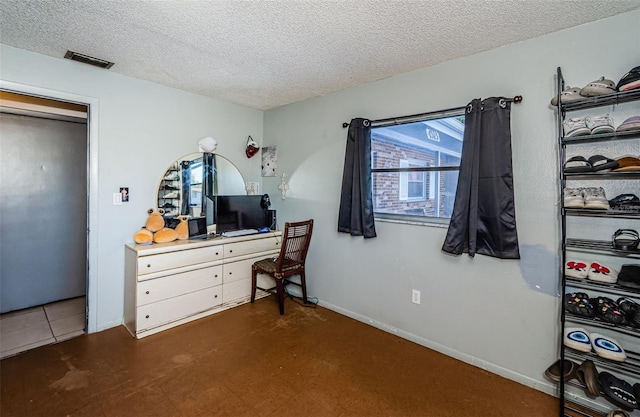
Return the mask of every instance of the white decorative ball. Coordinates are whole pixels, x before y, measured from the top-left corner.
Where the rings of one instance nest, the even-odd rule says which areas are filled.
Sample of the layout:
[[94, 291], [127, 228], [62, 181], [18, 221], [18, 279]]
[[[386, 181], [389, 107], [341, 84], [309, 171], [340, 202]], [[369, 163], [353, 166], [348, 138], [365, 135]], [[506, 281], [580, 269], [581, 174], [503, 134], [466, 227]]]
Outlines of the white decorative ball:
[[211, 137], [207, 137], [203, 138], [198, 141], [199, 149], [200, 152], [212, 153], [216, 150], [218, 141], [215, 138]]

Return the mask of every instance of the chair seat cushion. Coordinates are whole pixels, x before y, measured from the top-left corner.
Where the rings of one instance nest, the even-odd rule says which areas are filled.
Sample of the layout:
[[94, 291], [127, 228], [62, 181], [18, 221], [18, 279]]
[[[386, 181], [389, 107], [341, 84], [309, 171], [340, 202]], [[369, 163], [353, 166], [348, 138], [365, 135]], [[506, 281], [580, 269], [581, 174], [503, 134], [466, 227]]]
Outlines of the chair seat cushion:
[[[253, 265], [254, 268], [266, 273], [273, 274], [276, 272], [277, 266], [277, 261], [272, 258], [268, 258], [255, 262]], [[286, 259], [284, 265], [282, 269], [282, 273], [289, 274], [298, 270], [302, 269], [303, 265], [299, 262]]]

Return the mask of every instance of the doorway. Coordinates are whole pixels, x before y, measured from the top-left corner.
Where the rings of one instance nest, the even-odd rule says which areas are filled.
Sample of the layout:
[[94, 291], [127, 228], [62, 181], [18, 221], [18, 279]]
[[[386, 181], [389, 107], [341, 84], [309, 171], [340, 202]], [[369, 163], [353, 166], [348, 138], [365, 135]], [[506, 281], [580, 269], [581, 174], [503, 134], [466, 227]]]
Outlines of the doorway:
[[0, 115], [0, 222], [3, 231], [0, 237], [0, 304], [2, 336], [0, 346], [3, 357], [44, 344], [59, 341], [85, 333], [86, 326], [86, 298], [88, 278], [88, 151], [87, 106], [0, 91], [1, 104]]

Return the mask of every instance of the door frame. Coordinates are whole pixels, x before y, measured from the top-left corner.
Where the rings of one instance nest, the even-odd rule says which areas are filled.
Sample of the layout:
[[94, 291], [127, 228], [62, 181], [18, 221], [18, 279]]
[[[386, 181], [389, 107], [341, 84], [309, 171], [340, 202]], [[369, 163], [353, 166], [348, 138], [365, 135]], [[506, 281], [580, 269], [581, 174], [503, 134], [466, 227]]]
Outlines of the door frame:
[[98, 148], [98, 130], [99, 98], [85, 96], [8, 81], [0, 80], [0, 90], [16, 93], [78, 104], [87, 106], [87, 140], [88, 154], [87, 159], [88, 191], [87, 200], [88, 205], [87, 220], [87, 277], [86, 300], [86, 333], [93, 333], [97, 331], [98, 271]]

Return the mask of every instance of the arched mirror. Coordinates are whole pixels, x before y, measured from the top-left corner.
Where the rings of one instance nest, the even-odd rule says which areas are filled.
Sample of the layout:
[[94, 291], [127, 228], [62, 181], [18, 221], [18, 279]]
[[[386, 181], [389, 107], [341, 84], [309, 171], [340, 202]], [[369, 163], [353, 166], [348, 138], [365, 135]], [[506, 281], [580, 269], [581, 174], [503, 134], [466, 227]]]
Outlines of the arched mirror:
[[165, 217], [172, 218], [181, 215], [189, 215], [195, 217], [204, 216], [206, 212], [207, 201], [218, 195], [246, 195], [245, 182], [241, 174], [234, 164], [227, 159], [219, 155], [210, 153], [194, 153], [179, 158], [171, 164], [160, 179], [157, 195], [157, 207], [165, 210]]

